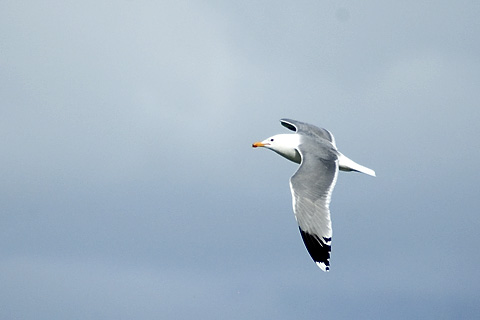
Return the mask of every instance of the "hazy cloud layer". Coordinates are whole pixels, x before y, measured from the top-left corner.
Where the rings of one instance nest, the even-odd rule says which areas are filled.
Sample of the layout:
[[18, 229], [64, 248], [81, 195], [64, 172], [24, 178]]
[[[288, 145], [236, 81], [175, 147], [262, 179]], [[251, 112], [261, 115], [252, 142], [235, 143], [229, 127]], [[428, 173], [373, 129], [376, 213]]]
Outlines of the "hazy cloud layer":
[[[474, 318], [480, 314], [478, 266], [480, 262], [479, 244], [478, 189], [480, 70], [480, 5], [473, 1], [387, 3], [374, 0], [360, 3], [323, 1], [228, 3], [217, 1], [170, 1], [64, 2], [1, 1], [0, 6], [0, 179], [0, 296], [2, 303], [0, 318], [17, 319], [161, 319], [290, 319], [323, 317], [337, 319]], [[334, 232], [330, 274], [323, 273], [309, 260], [293, 218], [288, 180], [297, 166], [268, 151], [251, 149], [251, 142], [285, 131], [277, 120], [286, 116], [331, 129], [343, 154], [377, 171], [377, 179], [353, 173], [340, 173], [331, 206]]]

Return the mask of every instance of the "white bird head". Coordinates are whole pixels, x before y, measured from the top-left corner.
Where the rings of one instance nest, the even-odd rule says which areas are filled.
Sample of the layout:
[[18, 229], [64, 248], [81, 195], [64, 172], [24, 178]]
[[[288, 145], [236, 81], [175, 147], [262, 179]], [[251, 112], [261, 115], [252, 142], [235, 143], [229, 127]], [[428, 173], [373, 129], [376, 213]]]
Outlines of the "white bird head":
[[280, 155], [294, 162], [299, 163], [301, 162], [301, 157], [297, 149], [300, 143], [300, 136], [297, 134], [279, 134], [268, 138], [260, 142], [256, 142], [251, 145], [255, 148], [260, 147], [264, 147], [270, 149], [274, 151]]

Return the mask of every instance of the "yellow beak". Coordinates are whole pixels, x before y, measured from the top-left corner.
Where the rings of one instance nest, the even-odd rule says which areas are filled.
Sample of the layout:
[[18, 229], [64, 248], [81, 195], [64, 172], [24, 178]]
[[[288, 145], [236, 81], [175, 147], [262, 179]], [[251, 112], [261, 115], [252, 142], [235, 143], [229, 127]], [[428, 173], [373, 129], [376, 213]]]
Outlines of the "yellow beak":
[[267, 146], [265, 145], [268, 145], [261, 142], [256, 142], [252, 144], [253, 149], [254, 148]]

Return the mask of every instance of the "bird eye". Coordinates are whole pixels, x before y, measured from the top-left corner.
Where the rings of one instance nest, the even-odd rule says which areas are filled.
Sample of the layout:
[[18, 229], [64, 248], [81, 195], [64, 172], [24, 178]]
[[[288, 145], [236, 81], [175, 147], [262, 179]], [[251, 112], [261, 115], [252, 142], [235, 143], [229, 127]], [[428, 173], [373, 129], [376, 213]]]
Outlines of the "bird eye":
[[269, 140], [273, 142], [275, 140], [273, 138]]

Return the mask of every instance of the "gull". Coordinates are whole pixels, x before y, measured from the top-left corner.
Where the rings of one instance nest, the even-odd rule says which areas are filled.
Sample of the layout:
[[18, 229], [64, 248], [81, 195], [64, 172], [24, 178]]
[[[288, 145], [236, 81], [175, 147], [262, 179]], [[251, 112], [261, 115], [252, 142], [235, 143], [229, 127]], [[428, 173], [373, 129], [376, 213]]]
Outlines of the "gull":
[[359, 164], [345, 156], [337, 150], [334, 137], [328, 130], [306, 123], [289, 119], [281, 119], [280, 121], [283, 126], [295, 132], [291, 134], [277, 134], [262, 141], [251, 144], [254, 148], [263, 147], [271, 150], [291, 161], [301, 165], [290, 179], [290, 187], [292, 195], [292, 203], [295, 216], [303, 240], [307, 250], [314, 261], [320, 269], [326, 272], [330, 270], [330, 260], [332, 233], [329, 205], [331, 200], [331, 195], [334, 188], [339, 170], [360, 172], [372, 176], [376, 176], [375, 171]]

